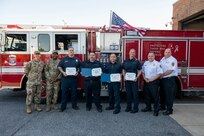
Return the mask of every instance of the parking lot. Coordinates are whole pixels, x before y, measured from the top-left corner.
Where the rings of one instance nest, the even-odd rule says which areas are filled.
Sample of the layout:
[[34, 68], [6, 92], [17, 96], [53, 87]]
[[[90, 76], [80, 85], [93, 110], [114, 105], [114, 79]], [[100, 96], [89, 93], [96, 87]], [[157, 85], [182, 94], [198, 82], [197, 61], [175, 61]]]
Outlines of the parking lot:
[[[121, 107], [122, 105], [121, 113], [117, 115], [113, 115], [111, 111], [104, 111], [101, 113], [97, 112], [94, 106], [91, 111], [86, 111], [85, 106], [84, 100], [79, 100], [79, 104], [80, 110], [76, 111], [72, 109], [70, 103], [68, 103], [68, 108], [65, 112], [61, 113], [57, 111], [53, 111], [48, 113], [44, 111], [39, 113], [35, 112], [29, 115], [25, 112], [25, 91], [16, 92], [6, 89], [4, 89], [0, 91], [0, 136], [26, 136], [35, 135], [33, 136], [42, 135], [48, 136], [52, 135], [54, 136], [58, 135], [62, 136], [66, 135], [75, 136], [129, 136], [150, 136], [185, 136], [198, 135], [202, 135], [202, 133], [198, 133], [204, 125], [201, 119], [198, 123], [199, 127], [195, 127], [196, 123], [192, 127], [193, 124], [187, 125], [191, 122], [186, 122], [186, 118], [191, 118], [193, 114], [187, 113], [182, 112], [187, 108], [181, 104], [184, 103], [188, 106], [185, 101], [177, 101], [175, 107], [175, 113], [171, 116], [165, 116], [160, 113], [158, 117], [153, 116], [152, 113], [145, 113], [139, 112], [135, 114], [127, 113], [124, 111], [125, 107], [125, 102], [122, 102]], [[107, 105], [107, 98], [103, 98], [103, 110]], [[203, 107], [203, 99], [197, 102]], [[144, 103], [141, 101], [140, 109], [144, 107]], [[199, 116], [199, 111], [196, 112], [196, 116]], [[45, 108], [45, 105], [40, 105], [44, 108]], [[196, 111], [196, 109], [190, 108], [191, 109]], [[196, 120], [194, 116], [194, 121]], [[196, 129], [191, 129], [193, 127]]]

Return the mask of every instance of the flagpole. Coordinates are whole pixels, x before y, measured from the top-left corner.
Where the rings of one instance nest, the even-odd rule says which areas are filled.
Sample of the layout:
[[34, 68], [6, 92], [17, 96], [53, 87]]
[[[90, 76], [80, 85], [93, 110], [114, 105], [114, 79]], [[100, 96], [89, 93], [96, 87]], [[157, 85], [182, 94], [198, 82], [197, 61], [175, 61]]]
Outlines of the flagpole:
[[110, 18], [109, 29], [111, 28], [112, 20], [112, 15], [113, 11], [111, 9], [110, 11]]

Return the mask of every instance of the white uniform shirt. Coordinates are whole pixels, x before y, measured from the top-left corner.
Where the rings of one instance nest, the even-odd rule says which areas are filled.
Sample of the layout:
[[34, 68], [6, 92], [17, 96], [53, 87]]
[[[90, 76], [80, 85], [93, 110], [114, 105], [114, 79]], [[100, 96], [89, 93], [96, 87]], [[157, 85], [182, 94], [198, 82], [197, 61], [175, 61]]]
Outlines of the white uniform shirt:
[[150, 61], [146, 61], [143, 66], [142, 68], [142, 72], [145, 74], [145, 78], [149, 78], [148, 79], [153, 77], [159, 74], [162, 74], [163, 72], [160, 66], [160, 63], [157, 61], [155, 60], [151, 62]]
[[163, 77], [164, 78], [175, 76], [179, 75], [178, 74], [178, 64], [176, 59], [172, 56], [171, 56], [168, 58], [163, 57], [160, 61], [160, 63], [164, 74], [167, 70], [172, 70], [174, 71], [170, 74]]

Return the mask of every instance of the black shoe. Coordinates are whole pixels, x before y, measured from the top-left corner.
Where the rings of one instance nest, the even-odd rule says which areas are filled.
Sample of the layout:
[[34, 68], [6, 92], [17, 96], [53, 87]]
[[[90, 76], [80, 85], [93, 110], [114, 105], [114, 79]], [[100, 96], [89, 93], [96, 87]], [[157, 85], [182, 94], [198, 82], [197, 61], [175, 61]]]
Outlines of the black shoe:
[[166, 111], [162, 113], [164, 114], [162, 115], [169, 115], [174, 113], [171, 111]]
[[99, 112], [102, 112], [102, 108], [97, 108], [98, 113]]
[[160, 110], [162, 111], [167, 109], [166, 108], [162, 106], [160, 106]]
[[110, 107], [110, 106], [105, 109], [106, 110], [114, 110], [114, 107]]
[[73, 107], [72, 108], [72, 109], [77, 110], [79, 110], [79, 107], [77, 106]]
[[86, 111], [90, 111], [92, 109], [90, 107], [86, 107]]
[[158, 112], [154, 112], [153, 116], [158, 116], [160, 114]]
[[65, 109], [59, 109], [59, 112], [64, 112]]
[[127, 108], [126, 107], [125, 112], [129, 112], [132, 111], [131, 108]]
[[144, 112], [147, 112], [152, 111], [152, 110], [146, 107], [147, 108], [145, 108], [140, 111]]
[[117, 114], [121, 112], [120, 111], [119, 109], [115, 109], [113, 113], [113, 114]]
[[139, 111], [137, 110], [131, 110], [130, 113], [137, 113]]

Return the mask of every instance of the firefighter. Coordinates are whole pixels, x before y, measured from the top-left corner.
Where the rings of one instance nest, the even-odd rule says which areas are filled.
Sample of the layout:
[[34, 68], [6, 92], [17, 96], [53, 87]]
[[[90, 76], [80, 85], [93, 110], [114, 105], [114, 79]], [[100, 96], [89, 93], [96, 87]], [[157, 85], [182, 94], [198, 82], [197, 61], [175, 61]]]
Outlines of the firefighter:
[[[141, 74], [141, 70], [142, 68], [140, 63], [138, 59], [135, 58], [136, 53], [135, 49], [130, 49], [129, 54], [129, 58], [124, 61], [123, 66], [124, 72], [125, 70], [125, 83], [126, 92], [127, 106], [125, 111], [128, 112], [134, 113], [138, 112], [139, 99], [138, 96], [138, 81], [139, 77]], [[134, 104], [133, 110], [132, 107], [132, 100]], [[126, 78], [126, 77], [130, 77], [128, 78]], [[134, 76], [136, 77], [133, 77]]]
[[27, 64], [24, 72], [28, 79], [26, 85], [26, 90], [27, 94], [26, 101], [26, 111], [29, 115], [32, 111], [32, 110], [31, 106], [33, 97], [34, 95], [35, 111], [39, 112], [43, 110], [39, 106], [41, 98], [42, 84], [42, 73], [44, 66], [43, 60], [42, 62], [40, 59], [40, 53], [39, 51], [35, 51], [34, 54], [34, 59]]
[[178, 64], [176, 59], [172, 56], [172, 53], [170, 48], [167, 48], [164, 53], [164, 56], [160, 61], [163, 72], [161, 82], [162, 86], [161, 91], [163, 91], [165, 96], [165, 98], [166, 108], [167, 108], [165, 112], [163, 112], [164, 115], [168, 115], [173, 114], [173, 102], [175, 94], [176, 89], [176, 85], [175, 78], [178, 74], [178, 68], [177, 64]]
[[155, 60], [155, 56], [153, 52], [152, 54], [151, 51], [148, 55], [148, 61], [145, 62], [142, 68], [142, 73], [144, 81], [143, 88], [145, 99], [146, 108], [145, 108], [140, 111], [144, 112], [151, 111], [151, 98], [153, 98], [154, 102], [154, 116], [158, 116], [159, 112], [159, 89], [158, 91], [159, 85], [159, 79], [162, 73], [163, 73], [159, 62]]
[[[55, 104], [57, 104], [58, 94], [60, 88], [59, 84], [60, 86], [60, 80], [61, 74], [59, 70], [58, 69], [58, 65], [60, 61], [58, 58], [58, 51], [56, 50], [55, 49], [52, 53], [52, 58], [47, 61], [45, 67], [46, 86], [46, 102], [47, 106], [46, 107], [46, 111], [48, 112], [52, 109], [50, 108], [57, 110], [55, 109], [57, 109], [57, 105]], [[51, 101], [53, 105], [52, 104], [52, 108], [51, 105]]]
[[[120, 81], [116, 82], [112, 82], [108, 83], [109, 100], [109, 106], [105, 109], [108, 110], [113, 110], [114, 108], [114, 103], [116, 104], [115, 109], [113, 113], [113, 114], [117, 114], [119, 113], [121, 108], [120, 105]], [[116, 54], [112, 53], [111, 55], [110, 53], [110, 62], [106, 65], [105, 69], [105, 73], [110, 74], [117, 74], [121, 75], [122, 71], [122, 66], [118, 61], [117, 63], [117, 59]], [[115, 98], [115, 103], [114, 101]]]
[[68, 55], [62, 59], [59, 63], [58, 68], [62, 75], [61, 80], [61, 91], [62, 89], [61, 105], [60, 112], [62, 112], [66, 109], [67, 103], [68, 89], [71, 93], [72, 108], [75, 110], [79, 110], [79, 107], [77, 105], [77, 76], [80, 69], [80, 62], [79, 58], [75, 57], [74, 54], [74, 48], [70, 46], [68, 49]]
[[[100, 100], [100, 95], [101, 85], [100, 76], [94, 77], [96, 76], [88, 76], [84, 77], [84, 89], [86, 96], [86, 110], [89, 111], [91, 110], [92, 106], [92, 93], [93, 95], [93, 96], [95, 104], [96, 107], [98, 112], [102, 112], [102, 106]], [[90, 52], [89, 55], [89, 60], [83, 62], [81, 66], [81, 68], [101, 68], [102, 70], [102, 65], [97, 59], [96, 61], [96, 56], [94, 52]]]

